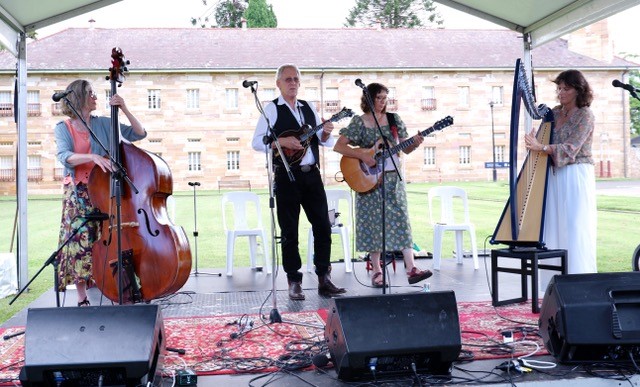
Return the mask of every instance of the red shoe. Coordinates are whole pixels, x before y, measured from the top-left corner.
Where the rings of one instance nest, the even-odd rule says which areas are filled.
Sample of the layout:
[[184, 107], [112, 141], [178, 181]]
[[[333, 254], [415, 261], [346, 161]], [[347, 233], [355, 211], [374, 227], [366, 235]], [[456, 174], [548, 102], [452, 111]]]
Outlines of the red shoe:
[[408, 274], [407, 272], [408, 280], [409, 284], [414, 284], [421, 281], [426, 279], [432, 276], [433, 273], [429, 270], [420, 270], [416, 268], [418, 267], [413, 267], [413, 268]]

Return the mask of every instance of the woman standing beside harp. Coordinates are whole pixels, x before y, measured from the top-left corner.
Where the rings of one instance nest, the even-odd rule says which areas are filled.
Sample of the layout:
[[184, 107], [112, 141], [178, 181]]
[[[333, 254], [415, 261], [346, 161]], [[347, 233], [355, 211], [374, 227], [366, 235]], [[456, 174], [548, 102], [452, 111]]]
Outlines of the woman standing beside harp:
[[[592, 90], [582, 73], [576, 70], [563, 71], [553, 81], [557, 86], [559, 105], [550, 110], [544, 104], [536, 108], [522, 64], [518, 60], [515, 73], [511, 129], [511, 155], [510, 197], [490, 243], [502, 243], [515, 247], [531, 247], [568, 250], [568, 273], [583, 273], [596, 272], [596, 229], [597, 215], [595, 195], [595, 174], [591, 150], [594, 125], [594, 116], [590, 108], [593, 97]], [[517, 127], [519, 120], [520, 100], [524, 101], [526, 109], [534, 119], [544, 119], [538, 131], [525, 134], [525, 144], [529, 152], [516, 179], [514, 169], [517, 164]], [[550, 278], [542, 276], [541, 285], [545, 286]]]
[[592, 144], [595, 117], [590, 107], [594, 95], [589, 84], [581, 72], [577, 70], [567, 70], [560, 73], [553, 81], [557, 86], [557, 94], [560, 105], [554, 107], [555, 126], [551, 143], [547, 145], [541, 144], [532, 133], [524, 135], [527, 149], [549, 155], [553, 161], [552, 169], [548, 179], [545, 215], [544, 241], [547, 247], [555, 249], [566, 249], [568, 253], [568, 262], [567, 273], [597, 273], [596, 251], [597, 213], [594, 163], [592, 156]]

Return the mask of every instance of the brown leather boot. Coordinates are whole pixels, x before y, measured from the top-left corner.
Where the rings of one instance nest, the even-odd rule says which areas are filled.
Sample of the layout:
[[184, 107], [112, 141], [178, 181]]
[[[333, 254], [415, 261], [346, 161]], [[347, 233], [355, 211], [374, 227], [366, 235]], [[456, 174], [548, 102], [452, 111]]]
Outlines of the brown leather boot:
[[293, 300], [305, 300], [305, 294], [304, 294], [301, 286], [301, 282], [289, 281], [288, 282], [288, 294], [290, 299]]
[[318, 275], [318, 279], [319, 283], [318, 288], [318, 294], [324, 297], [330, 297], [346, 293], [346, 289], [342, 288], [339, 288], [331, 282], [330, 271], [322, 275]]

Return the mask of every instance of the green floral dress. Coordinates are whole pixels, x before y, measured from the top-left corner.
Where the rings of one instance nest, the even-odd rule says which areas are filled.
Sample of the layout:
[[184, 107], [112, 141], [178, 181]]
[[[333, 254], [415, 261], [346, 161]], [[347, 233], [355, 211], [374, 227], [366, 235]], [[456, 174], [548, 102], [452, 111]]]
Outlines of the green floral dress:
[[[386, 171], [385, 176], [385, 187], [386, 251], [398, 251], [413, 246], [404, 181], [401, 181], [395, 171]], [[356, 250], [365, 252], [382, 251], [382, 205], [381, 192], [379, 187], [367, 193], [357, 193], [356, 198]], [[370, 128], [365, 126], [364, 122], [360, 116], [355, 116], [347, 127], [340, 130], [340, 134], [349, 139], [351, 145], [364, 148], [371, 148], [379, 138], [378, 129], [374, 127]], [[398, 115], [394, 113], [398, 132], [398, 138], [408, 138], [407, 128]], [[391, 132], [389, 125], [383, 125], [380, 130], [395, 144], [394, 137]]]

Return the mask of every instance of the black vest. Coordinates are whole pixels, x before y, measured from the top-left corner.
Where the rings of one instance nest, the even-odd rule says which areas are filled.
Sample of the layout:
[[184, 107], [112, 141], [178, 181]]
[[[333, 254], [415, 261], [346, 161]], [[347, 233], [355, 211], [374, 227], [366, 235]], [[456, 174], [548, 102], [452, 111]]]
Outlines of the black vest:
[[[273, 127], [273, 133], [277, 136], [286, 131], [300, 129], [301, 127], [289, 108], [286, 104], [278, 105], [278, 98], [272, 101], [276, 105], [277, 111], [277, 119]], [[306, 101], [298, 100], [301, 104], [300, 110], [303, 116], [304, 124], [309, 124], [313, 129], [317, 124], [315, 119], [315, 115]], [[313, 135], [310, 141], [310, 145], [316, 164], [319, 164], [319, 140], [317, 135]], [[274, 158], [274, 164], [278, 165], [282, 165], [280, 158]]]

